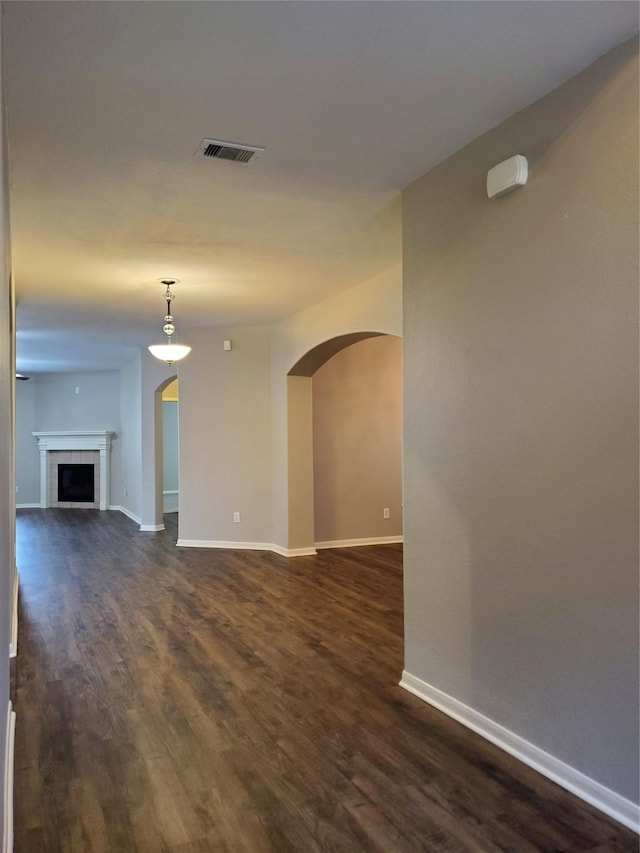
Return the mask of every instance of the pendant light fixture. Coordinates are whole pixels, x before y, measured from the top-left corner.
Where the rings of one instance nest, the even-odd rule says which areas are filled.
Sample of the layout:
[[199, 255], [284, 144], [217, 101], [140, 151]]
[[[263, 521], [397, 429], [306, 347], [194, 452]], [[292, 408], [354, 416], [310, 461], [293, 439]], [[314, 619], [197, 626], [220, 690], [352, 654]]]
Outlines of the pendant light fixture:
[[175, 332], [175, 326], [173, 322], [173, 317], [171, 313], [171, 303], [174, 299], [174, 295], [171, 291], [171, 286], [177, 283], [178, 279], [161, 279], [161, 283], [166, 287], [163, 297], [166, 302], [167, 308], [167, 312], [164, 318], [163, 332], [167, 335], [167, 342], [163, 344], [155, 344], [148, 347], [151, 354], [156, 358], [170, 365], [171, 364], [184, 358], [192, 351], [190, 346], [172, 343], [172, 337]]

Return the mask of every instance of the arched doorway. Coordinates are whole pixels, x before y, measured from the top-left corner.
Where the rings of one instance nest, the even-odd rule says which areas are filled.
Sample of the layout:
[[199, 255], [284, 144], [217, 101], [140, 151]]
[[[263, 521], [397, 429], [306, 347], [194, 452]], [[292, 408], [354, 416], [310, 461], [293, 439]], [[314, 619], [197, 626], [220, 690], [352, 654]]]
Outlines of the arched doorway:
[[176, 514], [179, 508], [179, 478], [178, 413], [179, 391], [178, 379], [176, 378], [166, 386], [162, 392], [161, 402], [162, 410], [162, 477], [163, 515]]
[[[143, 407], [143, 434], [145, 430], [145, 416], [148, 426], [145, 434], [150, 435], [149, 448], [145, 453], [145, 447], [143, 442], [142, 454], [143, 460], [143, 494], [146, 487], [147, 498], [143, 497], [143, 522], [140, 527], [140, 531], [159, 531], [165, 528], [163, 517], [163, 406], [162, 400], [163, 392], [177, 379], [175, 374], [164, 379], [155, 388], [153, 395], [153, 417], [152, 422], [148, 420], [152, 409]], [[144, 521], [146, 513], [148, 520]]]
[[[288, 552], [291, 556], [314, 553], [317, 547], [336, 547], [351, 544], [371, 544], [375, 541], [402, 541], [401, 510], [401, 470], [400, 423], [401, 371], [399, 338], [378, 332], [366, 331], [342, 335], [316, 345], [296, 362], [287, 374], [287, 438]], [[398, 358], [395, 376], [385, 375], [386, 384], [395, 383], [395, 434], [393, 439], [396, 467], [394, 488], [386, 488], [392, 479], [384, 475], [385, 483], [377, 490], [375, 471], [380, 460], [373, 455], [378, 424], [367, 423], [367, 407], [376, 401], [376, 395], [367, 395], [369, 389], [357, 390], [358, 377], [351, 376], [346, 386], [340, 387], [339, 377], [342, 367], [338, 366], [325, 384], [335, 412], [341, 412], [342, 419], [333, 436], [324, 436], [335, 451], [330, 458], [319, 459], [316, 447], [314, 476], [314, 430], [332, 428], [330, 412], [325, 420], [314, 416], [314, 385], [312, 377], [334, 358], [340, 360], [349, 347], [379, 336], [394, 340]], [[357, 359], [346, 359], [351, 370], [356, 369]], [[321, 494], [316, 487], [315, 478], [322, 479]], [[374, 372], [361, 380], [371, 383]], [[380, 439], [385, 441], [384, 451], [389, 450], [387, 439]], [[341, 447], [336, 449], [336, 438], [340, 439]], [[348, 401], [355, 392], [357, 400]], [[367, 468], [366, 453], [371, 456]]]

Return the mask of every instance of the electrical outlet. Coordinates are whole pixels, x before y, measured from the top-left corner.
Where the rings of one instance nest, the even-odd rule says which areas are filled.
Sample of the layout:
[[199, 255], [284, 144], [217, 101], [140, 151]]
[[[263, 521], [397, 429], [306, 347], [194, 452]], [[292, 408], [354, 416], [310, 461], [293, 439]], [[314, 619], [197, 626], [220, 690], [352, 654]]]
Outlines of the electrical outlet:
[[16, 486], [16, 494], [20, 493], [19, 492], [19, 486]]
[[384, 508], [383, 511], [383, 518], [385, 519], [389, 519], [390, 517], [390, 509], [388, 508]]
[[240, 512], [234, 512], [233, 515], [233, 522], [236, 523], [240, 523]]

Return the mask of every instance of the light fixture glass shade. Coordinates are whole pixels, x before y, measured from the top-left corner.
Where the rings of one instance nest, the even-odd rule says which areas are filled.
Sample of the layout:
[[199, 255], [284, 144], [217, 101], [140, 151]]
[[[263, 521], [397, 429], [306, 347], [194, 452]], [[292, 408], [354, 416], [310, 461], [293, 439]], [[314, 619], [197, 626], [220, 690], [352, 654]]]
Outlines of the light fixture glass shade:
[[191, 352], [191, 347], [186, 345], [178, 344], [169, 343], [163, 344], [150, 345], [148, 348], [151, 354], [158, 359], [168, 364], [171, 364], [184, 358]]
[[148, 348], [151, 354], [156, 358], [170, 365], [185, 358], [191, 351], [191, 347], [186, 345], [172, 343], [172, 337], [175, 332], [175, 327], [171, 310], [171, 304], [174, 299], [174, 296], [170, 289], [171, 285], [175, 285], [179, 279], [161, 279], [162, 284], [166, 287], [163, 297], [166, 303], [166, 313], [164, 320], [163, 332], [167, 335], [167, 342], [163, 344], [150, 345]]

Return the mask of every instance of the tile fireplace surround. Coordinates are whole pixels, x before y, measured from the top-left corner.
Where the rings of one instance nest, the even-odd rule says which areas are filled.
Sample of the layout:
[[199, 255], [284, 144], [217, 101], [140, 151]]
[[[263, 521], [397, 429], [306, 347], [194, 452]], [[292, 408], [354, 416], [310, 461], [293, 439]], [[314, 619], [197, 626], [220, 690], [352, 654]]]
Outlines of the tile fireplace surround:
[[[37, 439], [40, 452], [40, 506], [44, 508], [54, 506], [108, 509], [110, 502], [110, 477], [111, 443], [115, 432], [110, 430], [98, 430], [94, 431], [75, 431], [33, 432]], [[67, 503], [57, 504], [57, 473], [52, 474], [52, 465], [65, 462], [84, 462], [93, 463], [96, 467], [95, 475], [96, 493], [94, 503], [74, 504]]]

